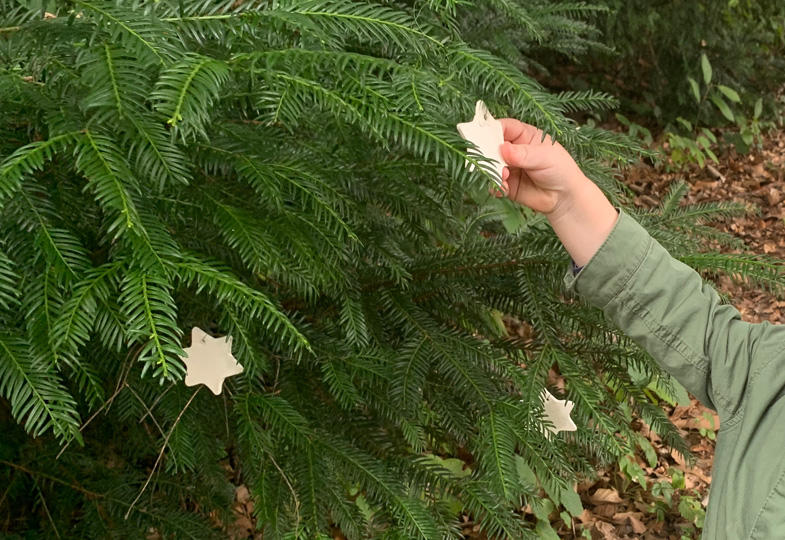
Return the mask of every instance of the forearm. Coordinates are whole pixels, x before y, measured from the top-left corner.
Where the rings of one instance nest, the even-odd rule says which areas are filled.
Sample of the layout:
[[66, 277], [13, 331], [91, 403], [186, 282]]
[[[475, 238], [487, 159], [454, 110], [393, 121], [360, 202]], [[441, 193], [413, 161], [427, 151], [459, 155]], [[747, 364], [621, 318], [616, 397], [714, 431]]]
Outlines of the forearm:
[[603, 193], [591, 180], [582, 175], [570, 181], [561, 201], [547, 216], [550, 224], [577, 266], [583, 266], [590, 260], [606, 239], [616, 223], [618, 213]]
[[727, 419], [738, 411], [745, 393], [750, 374], [758, 371], [759, 366], [780, 354], [785, 342], [785, 327], [764, 323], [753, 325], [742, 320], [738, 311], [730, 305], [723, 304], [717, 292], [702, 280], [697, 272], [674, 257], [623, 209], [609, 234], [578, 275], [569, 270], [564, 275], [566, 290], [577, 293], [590, 304], [599, 308], [624, 333], [646, 350], [659, 365], [670, 373], [706, 405], [720, 412], [722, 418]]

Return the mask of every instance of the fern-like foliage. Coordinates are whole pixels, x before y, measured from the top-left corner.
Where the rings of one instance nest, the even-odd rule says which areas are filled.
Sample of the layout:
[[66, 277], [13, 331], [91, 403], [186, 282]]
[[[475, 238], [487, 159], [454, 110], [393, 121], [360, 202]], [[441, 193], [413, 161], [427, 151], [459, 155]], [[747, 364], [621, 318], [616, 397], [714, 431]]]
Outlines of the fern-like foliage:
[[[485, 99], [497, 116], [512, 115], [538, 125], [569, 148], [591, 176], [615, 201], [624, 202], [609, 164], [634, 159], [637, 149], [624, 137], [577, 123], [567, 115], [613, 107], [613, 98], [593, 91], [550, 92], [533, 77], [539, 66], [527, 61], [529, 50], [551, 47], [561, 54], [597, 47], [590, 3], [500, 0], [470, 4], [448, 0], [409, 3], [353, 0], [205, 1], [76, 0], [46, 13], [26, 2], [0, 0], [0, 413], [0, 476], [2, 533], [89, 538], [159, 536], [205, 539], [232, 520], [232, 482], [249, 486], [257, 525], [267, 538], [398, 538], [459, 538], [460, 511], [472, 516], [489, 537], [536, 537], [520, 508], [544, 509], [543, 496], [559, 505], [577, 477], [635, 450], [636, 437], [625, 420], [628, 411], [641, 416], [673, 447], [688, 453], [685, 443], [643, 389], [662, 377], [648, 357], [606, 323], [598, 311], [563, 297], [562, 278], [569, 259], [541, 219], [505, 205], [521, 226], [509, 235], [486, 194], [490, 173], [469, 156], [453, 125], [470, 117], [476, 98]], [[635, 214], [676, 256], [702, 270], [745, 276], [778, 289], [779, 267], [764, 259], [702, 253], [699, 238], [709, 238], [708, 220], [741, 211], [729, 204], [682, 206], [685, 187], [678, 184], [655, 212]], [[193, 326], [233, 338], [234, 354], [246, 369], [226, 381], [222, 397], [183, 386], [183, 355]], [[544, 435], [540, 396], [553, 369], [563, 375], [579, 431], [550, 438]], [[515, 25], [520, 46], [514, 51], [481, 28], [485, 25]], [[501, 315], [523, 321], [535, 330], [528, 340], [507, 334]]]
[[0, 392], [11, 402], [11, 413], [18, 422], [23, 423], [26, 430], [33, 435], [39, 435], [51, 430], [59, 438], [66, 440], [78, 435], [79, 418], [74, 397], [70, 394], [53, 368], [44, 361], [31, 355], [32, 347], [20, 337], [11, 335], [0, 336], [0, 349], [2, 356], [0, 367]]

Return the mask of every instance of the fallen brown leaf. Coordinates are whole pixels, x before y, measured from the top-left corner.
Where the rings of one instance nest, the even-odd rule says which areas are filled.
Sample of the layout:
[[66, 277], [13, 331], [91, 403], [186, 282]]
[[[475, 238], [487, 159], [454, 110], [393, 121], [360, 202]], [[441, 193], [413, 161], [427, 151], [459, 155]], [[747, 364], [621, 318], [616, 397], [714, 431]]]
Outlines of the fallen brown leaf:
[[594, 526], [603, 536], [603, 540], [621, 540], [619, 536], [616, 533], [616, 528], [612, 524], [600, 521], [597, 521]]
[[641, 520], [643, 514], [639, 512], [619, 512], [613, 516], [614, 523], [623, 524], [628, 522], [636, 534], [641, 534], [647, 530], [647, 529]]
[[235, 493], [235, 498], [238, 502], [242, 503], [246, 503], [250, 498], [250, 493], [246, 485], [242, 484], [236, 488]]

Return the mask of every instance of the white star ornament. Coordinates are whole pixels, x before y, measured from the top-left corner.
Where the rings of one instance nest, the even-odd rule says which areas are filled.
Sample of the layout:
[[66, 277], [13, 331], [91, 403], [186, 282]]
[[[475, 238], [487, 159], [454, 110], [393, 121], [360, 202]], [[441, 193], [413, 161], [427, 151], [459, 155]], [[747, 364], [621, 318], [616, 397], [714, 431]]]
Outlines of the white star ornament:
[[[494, 180], [501, 188], [502, 184], [502, 173], [505, 163], [500, 152], [500, 146], [504, 143], [502, 123], [493, 118], [482, 100], [476, 101], [475, 115], [471, 122], [457, 123], [457, 128], [461, 136], [477, 146], [477, 150], [473, 149], [469, 152], [475, 155], [478, 149], [481, 155], [490, 160], [489, 164], [493, 166]], [[474, 170], [474, 166], [467, 161], [466, 165], [470, 165], [470, 170]]]
[[574, 407], [574, 403], [568, 400], [561, 400], [557, 399], [551, 394], [547, 390], [543, 390], [541, 397], [544, 409], [544, 417], [548, 419], [553, 425], [545, 428], [553, 434], [563, 431], [573, 431], [577, 430], [577, 426], [570, 417], [570, 413]]
[[187, 368], [186, 376], [184, 381], [186, 386], [194, 386], [198, 384], [204, 384], [216, 395], [220, 395], [225, 378], [242, 373], [244, 368], [233, 356], [231, 351], [232, 337], [228, 336], [216, 338], [211, 336], [199, 328], [195, 326], [192, 330], [192, 339], [191, 346], [185, 349], [186, 356], [182, 358]]

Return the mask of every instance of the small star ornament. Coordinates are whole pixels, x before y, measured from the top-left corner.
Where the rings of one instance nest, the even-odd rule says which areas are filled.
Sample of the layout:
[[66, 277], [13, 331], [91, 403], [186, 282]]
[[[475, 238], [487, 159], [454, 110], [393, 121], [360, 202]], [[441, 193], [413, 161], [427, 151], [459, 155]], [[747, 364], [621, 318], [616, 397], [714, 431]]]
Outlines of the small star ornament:
[[186, 386], [194, 386], [198, 384], [204, 384], [216, 395], [220, 395], [225, 378], [242, 373], [244, 368], [233, 356], [231, 351], [232, 337], [228, 336], [216, 338], [211, 336], [199, 328], [195, 326], [192, 330], [192, 339], [191, 346], [185, 349], [186, 356], [182, 358], [187, 368], [186, 376], [184, 381]]
[[[502, 124], [491, 115], [482, 99], [476, 102], [475, 115], [471, 122], [457, 123], [457, 129], [462, 137], [476, 145], [481, 155], [491, 160], [494, 173], [494, 180], [501, 188], [502, 184], [502, 173], [505, 163], [500, 152], [500, 147], [504, 142]], [[470, 166], [470, 170], [474, 170], [474, 165], [467, 162]], [[472, 148], [471, 153], [477, 153]]]
[[551, 393], [544, 389], [541, 395], [543, 403], [544, 413], [544, 417], [551, 422], [552, 426], [545, 427], [550, 433], [555, 434], [561, 431], [573, 431], [577, 430], [577, 426], [570, 417], [570, 413], [574, 407], [574, 403], [568, 400], [561, 400], [557, 399]]

